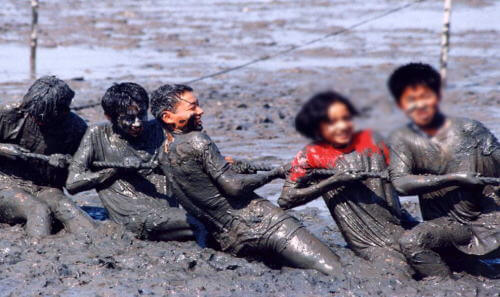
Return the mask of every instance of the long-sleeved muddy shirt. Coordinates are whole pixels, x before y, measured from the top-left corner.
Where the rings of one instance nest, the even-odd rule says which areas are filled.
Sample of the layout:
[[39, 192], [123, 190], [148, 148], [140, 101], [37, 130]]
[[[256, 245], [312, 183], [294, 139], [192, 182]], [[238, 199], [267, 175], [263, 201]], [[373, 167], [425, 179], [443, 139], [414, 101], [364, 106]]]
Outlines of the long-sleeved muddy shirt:
[[[292, 234], [302, 226], [293, 218], [267, 200], [255, 194], [253, 190], [236, 193], [228, 193], [244, 189], [246, 184], [252, 184], [254, 179], [256, 184], [260, 184], [265, 178], [258, 174], [241, 176], [233, 172], [230, 165], [222, 155], [213, 141], [204, 132], [194, 131], [189, 133], [179, 134], [174, 134], [174, 141], [168, 145], [160, 155], [160, 164], [169, 179], [174, 194], [184, 208], [191, 214], [203, 222], [224, 250], [236, 254], [248, 247], [260, 249], [271, 249], [281, 252], [285, 247]], [[232, 182], [222, 184], [220, 179], [230, 175]]]
[[[87, 126], [84, 120], [74, 113], [70, 113], [62, 122], [49, 126], [39, 126], [29, 114], [23, 111], [16, 105], [6, 105], [0, 112], [0, 143], [16, 144], [27, 149], [33, 153], [48, 155], [55, 154], [66, 154], [73, 155], [77, 149], [81, 139], [86, 130]], [[68, 170], [51, 166], [45, 161], [29, 158], [25, 161], [21, 160], [11, 160], [6, 158], [0, 157], [0, 180], [2, 184], [7, 185], [11, 183], [33, 194], [37, 187], [50, 187], [63, 188], [68, 174]]]
[[[375, 177], [343, 184], [327, 190], [322, 195], [335, 221], [349, 246], [357, 251], [374, 246], [398, 249], [397, 239], [403, 232], [400, 219], [401, 212], [399, 198], [390, 183], [380, 178]], [[349, 171], [382, 172], [387, 168], [389, 160], [388, 149], [380, 137], [369, 130], [365, 130], [356, 133], [351, 144], [344, 148], [336, 148], [325, 142], [317, 142], [308, 145], [298, 153], [292, 162], [285, 186], [300, 189], [319, 182], [314, 179], [307, 182], [303, 180], [315, 169], [333, 169], [340, 173]], [[288, 208], [297, 204], [292, 193], [289, 197], [283, 193], [278, 202], [283, 207]], [[317, 197], [307, 197], [309, 201]]]
[[146, 164], [156, 157], [158, 150], [163, 142], [164, 134], [156, 120], [145, 123], [144, 130], [138, 138], [133, 140], [127, 140], [115, 131], [111, 123], [100, 124], [90, 127], [83, 138], [80, 146], [73, 159], [70, 169], [70, 173], [67, 183], [68, 191], [77, 192], [95, 188], [103, 204], [108, 211], [112, 220], [123, 225], [137, 233], [143, 232], [147, 221], [156, 224], [169, 219], [168, 207], [177, 207], [178, 203], [172, 196], [166, 182], [165, 176], [156, 170], [142, 169], [138, 171], [120, 172], [104, 183], [99, 183], [99, 170], [91, 166], [93, 162], [98, 161], [122, 163], [125, 157], [136, 157]]
[[[494, 135], [480, 123], [471, 119], [449, 117], [442, 128], [433, 137], [429, 136], [413, 124], [409, 124], [393, 132], [390, 137], [391, 157], [390, 172], [391, 178], [394, 182], [401, 178], [408, 178], [418, 184], [430, 183], [433, 176], [441, 176], [452, 173], [475, 172], [488, 177], [500, 177], [500, 146]], [[422, 214], [424, 220], [430, 220], [447, 216], [463, 224], [470, 225], [473, 233], [473, 238], [470, 242], [456, 245], [461, 251], [470, 254], [483, 255], [498, 248], [500, 244], [500, 211], [498, 197], [489, 187], [483, 188], [470, 188], [459, 186], [449, 186], [430, 191], [418, 191], [419, 201]]]

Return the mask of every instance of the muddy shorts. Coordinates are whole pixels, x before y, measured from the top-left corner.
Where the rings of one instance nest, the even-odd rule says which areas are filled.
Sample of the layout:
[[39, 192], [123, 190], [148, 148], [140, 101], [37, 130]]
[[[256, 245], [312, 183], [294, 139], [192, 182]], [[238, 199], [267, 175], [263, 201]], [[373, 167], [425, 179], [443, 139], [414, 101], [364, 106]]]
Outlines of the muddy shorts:
[[226, 231], [217, 233], [214, 236], [221, 246], [221, 249], [234, 255], [241, 255], [248, 251], [273, 251], [278, 253], [285, 249], [289, 241], [297, 230], [303, 227], [297, 220], [285, 212], [268, 201], [263, 199], [254, 199], [245, 208], [231, 211], [232, 221], [226, 227]]
[[150, 234], [157, 232], [161, 229], [165, 229], [164, 232], [168, 232], [168, 226], [172, 226], [172, 228], [177, 228], [180, 226], [189, 226], [187, 214], [183, 209], [174, 207], [163, 207], [159, 208], [153, 209], [129, 216], [127, 221], [124, 224], [126, 229], [136, 234], [140, 238], [146, 239], [150, 237]]

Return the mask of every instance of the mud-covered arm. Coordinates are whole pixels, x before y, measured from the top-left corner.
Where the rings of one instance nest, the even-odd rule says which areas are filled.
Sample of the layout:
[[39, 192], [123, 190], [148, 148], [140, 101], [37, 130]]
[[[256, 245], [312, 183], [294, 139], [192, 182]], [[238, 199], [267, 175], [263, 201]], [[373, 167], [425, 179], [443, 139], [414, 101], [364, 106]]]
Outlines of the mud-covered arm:
[[251, 193], [256, 189], [283, 175], [284, 177], [284, 169], [280, 167], [271, 171], [257, 174], [239, 174], [233, 170], [232, 171], [231, 165], [222, 155], [214, 142], [213, 142], [205, 134], [204, 137], [201, 141], [201, 152], [199, 153], [205, 172], [210, 175], [212, 179], [216, 182], [221, 191], [230, 196], [235, 197], [252, 194]]
[[484, 127], [486, 138], [484, 142], [483, 149], [483, 155], [487, 155], [491, 154], [492, 157], [495, 164], [494, 163], [495, 168], [495, 172], [493, 177], [499, 177], [500, 175], [500, 144], [495, 136], [489, 130]]
[[8, 105], [0, 108], [0, 156], [5, 157], [12, 160], [26, 160], [24, 154], [30, 152], [28, 149], [22, 147], [17, 144], [19, 139], [18, 135], [22, 129], [23, 123], [26, 117], [21, 114], [18, 110]]
[[390, 159], [389, 172], [392, 183], [397, 191], [403, 195], [418, 195], [434, 191], [445, 187], [461, 185], [467, 184], [467, 180], [472, 177], [465, 173], [461, 173], [441, 175], [430, 175], [415, 174], [414, 169], [414, 158], [413, 160], [412, 150], [403, 138], [403, 136], [397, 134], [390, 137]]
[[278, 201], [279, 206], [284, 209], [288, 209], [303, 205], [319, 197], [323, 194], [340, 186], [350, 182], [362, 179], [370, 174], [366, 172], [361, 172], [355, 173], [347, 172], [345, 173], [341, 173], [334, 175], [315, 184], [304, 187], [301, 187], [301, 184], [294, 181], [287, 177]]
[[91, 171], [91, 165], [94, 160], [94, 147], [96, 144], [93, 140], [94, 129], [88, 129], [81, 142], [79, 147], [74, 156], [70, 165], [68, 178], [66, 182], [66, 187], [69, 193], [73, 194], [92, 189], [114, 177], [117, 171], [117, 169], [110, 168], [97, 171]]

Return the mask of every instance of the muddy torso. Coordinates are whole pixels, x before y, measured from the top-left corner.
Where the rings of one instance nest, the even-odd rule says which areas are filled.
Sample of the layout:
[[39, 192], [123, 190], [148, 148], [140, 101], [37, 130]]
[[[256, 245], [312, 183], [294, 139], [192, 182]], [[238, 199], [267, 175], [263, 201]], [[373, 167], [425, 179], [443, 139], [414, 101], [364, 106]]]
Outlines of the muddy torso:
[[[62, 122], [50, 127], [42, 127], [36, 124], [34, 120], [28, 114], [21, 111], [16, 107], [9, 107], [9, 106], [0, 111], [0, 142], [20, 145], [34, 153], [47, 155], [56, 154], [74, 154], [87, 127], [83, 119], [72, 112]], [[24, 188], [28, 188], [40, 186], [47, 186], [61, 188], [64, 186], [68, 173], [67, 169], [63, 169], [52, 167], [45, 161], [30, 159], [26, 161], [19, 160], [13, 161], [2, 157], [2, 164], [0, 167], [0, 178], [5, 183], [12, 182], [19, 185]]]
[[251, 192], [244, 196], [234, 197], [224, 194], [218, 187], [217, 178], [225, 172], [230, 169], [230, 165], [221, 154], [215, 144], [204, 132], [192, 132], [185, 134], [175, 134], [173, 142], [165, 145], [165, 150], [160, 157], [160, 163], [167, 175], [175, 195], [184, 208], [191, 214], [203, 222], [220, 245], [221, 249], [234, 254], [238, 254], [248, 248], [255, 249], [273, 249], [279, 251], [284, 249], [290, 236], [302, 226], [285, 212], [268, 201]]
[[173, 184], [173, 189], [180, 202], [188, 211], [198, 215], [200, 219], [212, 225], [218, 226], [217, 229], [228, 224], [234, 217], [232, 214], [248, 204], [251, 199], [246, 197], [240, 197], [236, 199], [224, 196], [215, 183], [215, 179], [229, 169], [230, 165], [219, 152], [216, 146], [204, 132], [192, 132], [185, 134], [175, 134], [173, 142], [168, 145], [168, 150], [161, 158], [161, 163], [164, 168], [168, 167], [169, 179]]
[[[433, 137], [429, 137], [415, 126], [407, 126], [395, 132], [391, 137], [392, 149], [394, 150], [391, 170], [391, 174], [395, 177], [408, 174], [423, 175], [427, 174], [436, 175], [442, 175], [450, 173], [469, 172], [477, 172], [484, 176], [498, 177], [500, 169], [493, 156], [493, 152], [497, 149], [498, 143], [492, 134], [481, 125], [475, 121], [459, 118], [449, 118], [442, 129]], [[483, 195], [481, 189], [471, 189], [452, 187], [448, 187], [440, 190], [419, 195], [419, 200], [424, 220], [429, 220], [443, 216], [449, 215], [462, 222], [474, 221], [481, 212], [480, 206]]]
[[[171, 195], [167, 186], [165, 177], [158, 170], [144, 169], [136, 172], [121, 172], [108, 183], [99, 185], [96, 189], [103, 204], [108, 210], [112, 219], [117, 222], [127, 224], [131, 217], [138, 217], [155, 209], [161, 209], [167, 206], [175, 206], [179, 205]], [[154, 158], [163, 141], [164, 136], [161, 128], [153, 121], [146, 123], [143, 133], [135, 142], [129, 142], [113, 130], [112, 124], [108, 123], [94, 126], [90, 128], [90, 139], [92, 150], [92, 161], [116, 162], [121, 163], [125, 157], [136, 157], [147, 163]], [[77, 164], [85, 164], [84, 157], [77, 154], [75, 158]]]
[[[398, 198], [391, 184], [380, 178], [370, 178], [363, 181], [349, 183], [338, 187], [324, 194], [323, 197], [331, 213], [349, 246], [355, 250], [359, 250], [371, 246], [390, 247], [397, 248], [397, 236], [403, 232], [399, 219], [400, 207]], [[326, 168], [341, 172], [353, 170], [358, 171], [383, 172], [387, 166], [387, 149], [384, 144], [373, 140], [372, 131], [363, 131], [356, 134], [352, 145], [344, 149], [337, 149], [326, 143], [313, 143], [300, 152], [292, 163], [292, 169], [288, 180], [295, 183], [300, 182], [300, 178], [315, 168]]]
[[[448, 118], [442, 128], [433, 137], [429, 137], [417, 127], [411, 124], [397, 130], [391, 135], [391, 145], [392, 157], [390, 170], [392, 178], [408, 175], [440, 175], [463, 172], [476, 172], [484, 176], [499, 177], [500, 169], [500, 147], [494, 135], [478, 122], [462, 118]], [[419, 194], [419, 201], [423, 219], [428, 220], [448, 216], [464, 224], [474, 225], [476, 240], [466, 247], [462, 247], [462, 251], [477, 250], [479, 254], [497, 245], [500, 238], [500, 220], [498, 202], [495, 197], [485, 194], [489, 189], [451, 186], [427, 193]]]

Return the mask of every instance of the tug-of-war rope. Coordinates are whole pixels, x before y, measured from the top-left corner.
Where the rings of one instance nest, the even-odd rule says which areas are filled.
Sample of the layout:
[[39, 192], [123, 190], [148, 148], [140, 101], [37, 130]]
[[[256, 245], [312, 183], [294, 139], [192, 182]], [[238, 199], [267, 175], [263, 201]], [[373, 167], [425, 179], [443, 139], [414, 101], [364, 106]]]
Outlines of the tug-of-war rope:
[[[320, 37], [309, 40], [300, 44], [292, 45], [288, 46], [287, 48], [276, 52], [272, 54], [264, 55], [242, 64], [231, 67], [187, 81], [183, 84], [189, 84], [211, 78], [242, 69], [257, 63], [273, 59], [291, 52], [305, 47], [322, 41], [329, 38], [346, 33], [364, 25], [393, 14], [419, 3], [425, 2], [428, 0], [416, 0], [397, 7], [389, 9], [381, 13], [369, 16], [347, 27], [331, 32]], [[100, 103], [93, 103], [72, 107], [72, 109], [76, 111], [96, 107], [100, 105]]]

